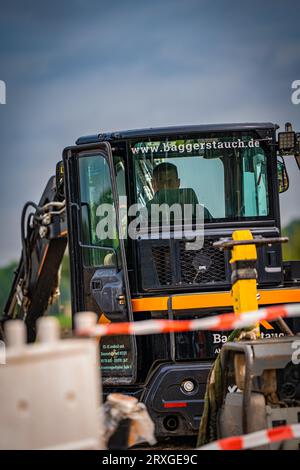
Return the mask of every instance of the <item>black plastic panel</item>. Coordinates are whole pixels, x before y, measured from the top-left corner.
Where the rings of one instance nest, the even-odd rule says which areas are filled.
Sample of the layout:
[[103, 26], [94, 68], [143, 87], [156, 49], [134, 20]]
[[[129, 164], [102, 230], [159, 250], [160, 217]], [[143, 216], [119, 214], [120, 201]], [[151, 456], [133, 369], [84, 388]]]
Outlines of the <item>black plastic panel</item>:
[[[204, 396], [206, 387], [207, 377], [212, 364], [208, 362], [202, 363], [188, 363], [172, 363], [164, 364], [158, 367], [146, 387], [142, 400], [146, 405], [156, 427], [156, 436], [169, 436], [173, 433], [178, 436], [183, 435], [195, 435], [198, 431], [204, 404]], [[192, 381], [195, 386], [194, 390], [188, 393], [183, 391], [182, 384], [186, 380]], [[173, 423], [174, 429], [168, 429], [168, 423]]]

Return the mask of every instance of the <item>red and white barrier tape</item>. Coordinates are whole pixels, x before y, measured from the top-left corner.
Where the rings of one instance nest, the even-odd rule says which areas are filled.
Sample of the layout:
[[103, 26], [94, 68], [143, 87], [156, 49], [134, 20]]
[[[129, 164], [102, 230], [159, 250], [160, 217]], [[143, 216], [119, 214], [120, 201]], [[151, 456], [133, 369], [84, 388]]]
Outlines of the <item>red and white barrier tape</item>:
[[77, 336], [89, 336], [100, 337], [110, 335], [142, 335], [175, 332], [182, 332], [198, 330], [233, 330], [251, 326], [263, 320], [273, 321], [281, 317], [300, 317], [300, 304], [291, 304], [283, 306], [273, 306], [260, 309], [256, 311], [250, 311], [237, 315], [233, 313], [217, 315], [194, 320], [149, 320], [133, 322], [113, 323], [88, 326], [81, 322], [77, 325], [76, 332]]
[[299, 438], [300, 438], [300, 424], [294, 424], [292, 425], [280, 426], [260, 431], [255, 432], [242, 436], [235, 436], [223, 439], [210, 443], [199, 448], [196, 450], [240, 450], [251, 449], [260, 446], [277, 442]]

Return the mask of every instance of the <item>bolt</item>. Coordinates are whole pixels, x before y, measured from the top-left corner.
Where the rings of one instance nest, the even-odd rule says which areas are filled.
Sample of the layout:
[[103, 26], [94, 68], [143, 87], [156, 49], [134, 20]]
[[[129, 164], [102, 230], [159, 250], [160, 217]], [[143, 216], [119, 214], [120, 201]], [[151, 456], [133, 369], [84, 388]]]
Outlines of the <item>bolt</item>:
[[41, 226], [39, 229], [39, 234], [41, 238], [45, 238], [46, 237], [48, 232], [48, 228], [44, 226]]
[[182, 384], [181, 386], [184, 391], [188, 393], [192, 392], [194, 390], [195, 386], [194, 382], [190, 380], [185, 380]]

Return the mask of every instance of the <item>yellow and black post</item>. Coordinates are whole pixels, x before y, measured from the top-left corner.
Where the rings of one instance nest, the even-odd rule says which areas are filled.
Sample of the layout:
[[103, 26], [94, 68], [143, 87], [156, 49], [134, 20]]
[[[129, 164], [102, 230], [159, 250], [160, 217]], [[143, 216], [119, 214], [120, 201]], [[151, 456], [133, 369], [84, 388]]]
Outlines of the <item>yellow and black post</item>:
[[[232, 270], [231, 281], [232, 285], [231, 292], [234, 311], [237, 315], [247, 311], [253, 311], [258, 309], [257, 275], [256, 265], [257, 259], [257, 252], [255, 244], [243, 244], [247, 241], [254, 240], [250, 230], [239, 230], [232, 233], [232, 239], [237, 243], [232, 246], [230, 265]], [[257, 329], [256, 333], [259, 337], [259, 325], [255, 325]], [[238, 243], [242, 241], [242, 245]]]

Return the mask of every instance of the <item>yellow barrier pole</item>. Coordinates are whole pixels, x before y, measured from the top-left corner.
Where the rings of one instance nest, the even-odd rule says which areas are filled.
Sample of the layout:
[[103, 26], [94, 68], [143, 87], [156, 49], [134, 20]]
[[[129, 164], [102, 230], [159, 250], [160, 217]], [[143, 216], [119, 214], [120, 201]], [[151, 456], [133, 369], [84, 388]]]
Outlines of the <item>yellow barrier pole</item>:
[[[231, 292], [234, 311], [237, 315], [247, 311], [254, 311], [258, 309], [257, 274], [256, 266], [257, 256], [256, 246], [254, 244], [250, 245], [235, 245], [232, 247], [230, 264], [231, 264], [232, 272], [231, 280], [232, 284]], [[235, 241], [254, 240], [250, 230], [238, 230], [232, 233], [232, 239]], [[256, 336], [258, 337], [260, 333], [259, 328], [259, 324], [256, 324], [255, 329]]]

